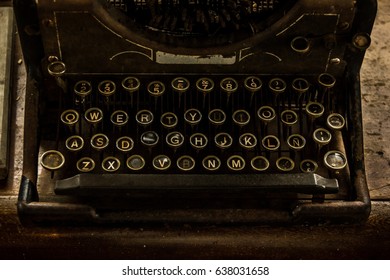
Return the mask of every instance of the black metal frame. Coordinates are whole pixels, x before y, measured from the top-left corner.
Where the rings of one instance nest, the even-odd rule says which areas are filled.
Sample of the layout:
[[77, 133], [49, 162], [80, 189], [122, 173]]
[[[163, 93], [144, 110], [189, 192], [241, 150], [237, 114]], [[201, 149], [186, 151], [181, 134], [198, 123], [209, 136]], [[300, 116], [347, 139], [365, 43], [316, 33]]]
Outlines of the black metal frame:
[[26, 89], [23, 174], [21, 182], [17, 206], [20, 219], [24, 223], [51, 222], [56, 223], [63, 222], [91, 224], [126, 222], [177, 222], [242, 223], [252, 222], [259, 223], [276, 223], [289, 224], [294, 223], [327, 221], [340, 222], [362, 222], [368, 218], [371, 206], [365, 173], [364, 160], [360, 80], [359, 73], [367, 45], [362, 46], [353, 43], [357, 35], [369, 39], [376, 13], [377, 5], [376, 0], [357, 0], [357, 12], [351, 34], [355, 34], [350, 38], [351, 43], [348, 47], [345, 59], [348, 65], [345, 78], [347, 86], [351, 91], [349, 97], [351, 122], [353, 126], [351, 137], [351, 151], [353, 155], [351, 164], [352, 182], [357, 197], [352, 201], [323, 201], [317, 203], [313, 201], [300, 201], [287, 211], [283, 211], [267, 209], [212, 209], [166, 210], [162, 209], [131, 211], [116, 213], [112, 213], [102, 217], [95, 212], [94, 208], [87, 205], [57, 202], [50, 202], [40, 201], [36, 185], [37, 179], [37, 168], [39, 144], [39, 118], [40, 92], [42, 81], [41, 62], [44, 58], [42, 42], [40, 36], [35, 0], [14, 0], [14, 6], [20, 38], [27, 69], [27, 85]]

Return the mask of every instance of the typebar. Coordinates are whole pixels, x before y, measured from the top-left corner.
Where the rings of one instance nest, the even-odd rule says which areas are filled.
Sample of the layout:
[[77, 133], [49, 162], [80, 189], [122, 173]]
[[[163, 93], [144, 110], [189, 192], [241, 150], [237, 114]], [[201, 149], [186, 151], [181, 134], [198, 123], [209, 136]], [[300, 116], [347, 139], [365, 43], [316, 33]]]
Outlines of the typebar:
[[167, 191], [171, 190], [180, 191], [216, 191], [220, 190], [229, 191], [241, 191], [248, 190], [276, 192], [285, 192], [309, 194], [317, 193], [322, 194], [336, 193], [339, 187], [337, 179], [329, 179], [313, 173], [304, 173], [300, 174], [245, 174], [237, 175], [215, 174], [211, 175], [207, 174], [170, 174], [169, 176], [160, 174], [79, 174], [70, 178], [56, 181], [55, 190], [56, 194], [77, 195], [106, 195], [114, 190], [128, 192], [134, 191], [151, 192]]

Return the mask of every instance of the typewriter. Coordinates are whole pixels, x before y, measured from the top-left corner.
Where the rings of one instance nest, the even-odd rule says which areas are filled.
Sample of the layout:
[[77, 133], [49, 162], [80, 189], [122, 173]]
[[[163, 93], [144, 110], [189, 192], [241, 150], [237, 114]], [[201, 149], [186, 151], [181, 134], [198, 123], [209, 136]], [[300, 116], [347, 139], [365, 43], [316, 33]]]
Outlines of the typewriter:
[[370, 34], [376, 12], [376, 0], [99, 0], [25, 1], [15, 0], [14, 6], [27, 72], [23, 176], [21, 181], [18, 205], [19, 216], [23, 222], [120, 223], [164, 223], [168, 222], [247, 223], [363, 222], [371, 212], [364, 167], [359, 72], [365, 51], [370, 45]]

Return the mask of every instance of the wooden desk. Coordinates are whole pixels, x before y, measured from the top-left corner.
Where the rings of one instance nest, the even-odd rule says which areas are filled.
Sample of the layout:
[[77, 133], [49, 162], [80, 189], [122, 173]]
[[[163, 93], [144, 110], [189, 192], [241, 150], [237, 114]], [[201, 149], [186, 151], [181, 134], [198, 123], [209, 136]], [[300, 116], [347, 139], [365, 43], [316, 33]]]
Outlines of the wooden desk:
[[386, 0], [379, 0], [378, 16], [372, 37], [372, 45], [367, 54], [362, 71], [362, 87], [364, 111], [365, 145], [367, 173], [372, 201], [372, 213], [365, 225], [333, 225], [274, 227], [266, 226], [197, 226], [191, 225], [152, 227], [108, 228], [65, 228], [41, 227], [27, 228], [20, 225], [16, 213], [16, 202], [22, 167], [23, 108], [25, 82], [24, 65], [16, 63], [21, 57], [20, 53], [16, 53], [15, 65], [16, 75], [13, 101], [11, 158], [10, 175], [7, 181], [2, 183], [0, 189], [0, 259], [50, 259], [55, 258], [70, 259], [147, 259], [151, 258], [170, 259], [205, 259], [209, 258], [240, 259], [250, 258], [263, 259], [390, 259], [390, 147], [389, 143], [390, 129], [390, 71], [390, 57], [388, 47], [390, 43], [390, 3]]

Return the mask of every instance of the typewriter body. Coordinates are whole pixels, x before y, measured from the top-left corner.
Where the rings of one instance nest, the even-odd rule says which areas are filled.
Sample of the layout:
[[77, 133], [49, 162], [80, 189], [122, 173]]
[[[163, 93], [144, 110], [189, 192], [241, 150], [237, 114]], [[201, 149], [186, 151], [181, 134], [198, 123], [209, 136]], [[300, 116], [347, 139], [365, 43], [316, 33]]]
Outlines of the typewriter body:
[[118, 1], [97, 0], [13, 1], [28, 74], [26, 102], [24, 166], [18, 205], [20, 217], [23, 221], [40, 221], [96, 223], [138, 222], [283, 223], [314, 221], [363, 221], [369, 216], [370, 204], [364, 169], [359, 73], [365, 50], [370, 44], [370, 34], [376, 11], [376, 0], [239, 0], [127, 0]]

